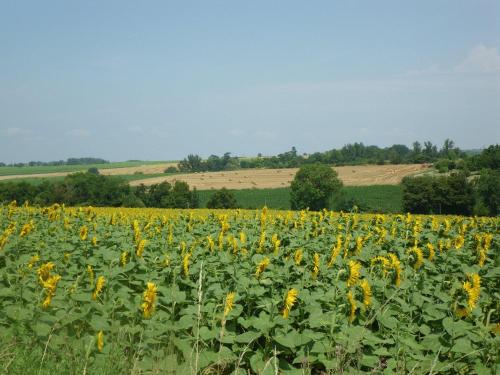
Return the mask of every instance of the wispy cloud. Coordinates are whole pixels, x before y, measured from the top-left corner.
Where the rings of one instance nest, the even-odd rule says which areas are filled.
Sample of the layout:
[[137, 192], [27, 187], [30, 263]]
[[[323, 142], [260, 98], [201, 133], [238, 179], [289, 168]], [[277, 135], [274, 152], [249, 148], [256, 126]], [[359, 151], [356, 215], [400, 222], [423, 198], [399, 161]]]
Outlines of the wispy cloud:
[[78, 129], [72, 129], [67, 132], [67, 135], [78, 138], [85, 138], [90, 136], [91, 134], [90, 130], [81, 128], [76, 128]]
[[140, 134], [144, 133], [145, 130], [140, 126], [131, 126], [127, 128], [127, 131], [132, 132], [130, 133]]
[[270, 131], [260, 130], [256, 132], [255, 131], [254, 137], [262, 141], [272, 141], [276, 139], [277, 137], [276, 133]]
[[444, 67], [436, 64], [425, 68], [412, 70], [399, 75], [401, 77], [417, 77], [441, 75], [458, 75], [466, 73], [471, 74], [495, 74], [500, 73], [500, 53], [496, 47], [488, 47], [482, 44], [479, 44], [471, 49], [465, 58], [453, 66]]
[[464, 72], [469, 73], [500, 73], [500, 54], [495, 47], [488, 47], [481, 44], [472, 49], [464, 61], [463, 61], [454, 68], [454, 71], [460, 73]]
[[230, 129], [228, 130], [228, 134], [231, 136], [241, 136], [245, 134], [245, 131], [243, 129], [233, 128], [235, 129]]
[[7, 128], [2, 130], [2, 133], [7, 136], [14, 137], [24, 137], [29, 136], [33, 134], [33, 131], [29, 129], [25, 129], [17, 127], [9, 127]]

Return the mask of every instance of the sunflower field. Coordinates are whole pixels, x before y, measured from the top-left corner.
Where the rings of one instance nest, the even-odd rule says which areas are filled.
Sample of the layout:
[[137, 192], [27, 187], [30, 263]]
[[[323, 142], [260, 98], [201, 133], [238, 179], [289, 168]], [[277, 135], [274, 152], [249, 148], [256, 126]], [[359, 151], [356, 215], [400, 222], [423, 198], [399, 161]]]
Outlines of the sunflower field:
[[347, 374], [364, 373], [389, 374], [491, 374], [499, 372], [500, 270], [498, 262], [499, 218], [446, 216], [381, 215], [329, 212], [250, 210], [178, 210], [107, 208], [69, 208], [58, 205], [46, 208], [19, 206], [14, 202], [0, 208], [0, 373], [151, 374]]

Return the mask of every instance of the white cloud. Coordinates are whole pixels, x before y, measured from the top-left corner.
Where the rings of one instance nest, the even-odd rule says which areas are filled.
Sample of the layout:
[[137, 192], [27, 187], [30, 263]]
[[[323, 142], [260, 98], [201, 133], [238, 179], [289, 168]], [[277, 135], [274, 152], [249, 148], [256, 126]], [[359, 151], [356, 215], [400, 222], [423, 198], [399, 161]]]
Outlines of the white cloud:
[[229, 135], [234, 136], [241, 136], [245, 134], [244, 130], [236, 128], [234, 129], [230, 129], [228, 132]]
[[3, 133], [8, 136], [13, 137], [19, 137], [28, 136], [32, 134], [33, 133], [32, 131], [28, 129], [24, 129], [17, 127], [8, 127], [10, 128], [3, 129]]
[[127, 128], [127, 131], [138, 134], [144, 133], [144, 129], [140, 126], [131, 126]]
[[433, 65], [429, 67], [420, 69], [415, 69], [396, 76], [396, 77], [407, 78], [419, 78], [427, 76], [446, 75], [456, 75], [465, 73], [486, 74], [491, 74], [500, 73], [500, 53], [496, 47], [488, 47], [482, 44], [480, 44], [471, 49], [465, 59], [454, 66], [443, 67], [438, 65]]
[[471, 50], [465, 60], [456, 66], [454, 69], [455, 72], [480, 73], [500, 73], [500, 54], [495, 47], [489, 48], [481, 44]]
[[399, 75], [396, 77], [409, 78], [423, 76], [439, 74], [447, 73], [446, 69], [441, 68], [437, 65], [433, 65], [429, 67], [422, 69], [414, 69]]
[[277, 137], [275, 133], [270, 131], [260, 130], [255, 132], [254, 137], [260, 140], [265, 141], [271, 141], [276, 139]]
[[87, 129], [77, 128], [79, 129], [72, 129], [67, 132], [67, 135], [74, 137], [81, 138], [89, 137], [91, 134], [91, 132]]
[[149, 132], [151, 135], [157, 138], [166, 139], [172, 138], [173, 136], [172, 132], [169, 130], [165, 128], [151, 128]]

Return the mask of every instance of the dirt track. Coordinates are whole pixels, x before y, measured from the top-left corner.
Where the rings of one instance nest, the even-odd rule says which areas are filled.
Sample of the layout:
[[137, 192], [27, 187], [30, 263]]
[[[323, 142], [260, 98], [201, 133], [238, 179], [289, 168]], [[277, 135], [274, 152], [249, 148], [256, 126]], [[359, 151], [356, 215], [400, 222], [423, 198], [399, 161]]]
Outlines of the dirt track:
[[[298, 169], [292, 168], [290, 169], [258, 169], [242, 170], [222, 172], [209, 172], [201, 173], [181, 174], [165, 177], [150, 178], [146, 179], [132, 181], [130, 185], [135, 186], [140, 184], [151, 185], [165, 181], [172, 182], [176, 180], [187, 182], [190, 187], [195, 187], [199, 190], [219, 189], [223, 187], [230, 189], [267, 188], [277, 188], [289, 186], [295, 175]], [[338, 174], [344, 185], [352, 186], [369, 185], [394, 185], [400, 183], [401, 179], [405, 176], [420, 172], [428, 168], [428, 166], [419, 164], [412, 164], [410, 165], [383, 165], [349, 166], [337, 167], [333, 168]]]

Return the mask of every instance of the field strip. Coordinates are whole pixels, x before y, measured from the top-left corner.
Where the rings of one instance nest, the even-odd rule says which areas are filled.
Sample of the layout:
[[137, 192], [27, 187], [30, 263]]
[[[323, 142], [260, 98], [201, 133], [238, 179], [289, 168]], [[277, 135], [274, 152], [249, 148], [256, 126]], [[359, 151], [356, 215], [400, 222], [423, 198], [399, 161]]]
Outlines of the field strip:
[[[150, 174], [154, 174], [163, 173], [165, 169], [171, 166], [175, 167], [178, 163], [162, 163], [160, 164], [147, 165], [143, 165], [132, 167], [125, 167], [107, 168], [99, 169], [100, 174], [105, 175], [111, 175], [115, 176], [122, 175], [128, 175], [136, 173]], [[63, 177], [73, 173], [77, 173], [77, 171], [70, 172], [57, 172], [30, 174], [26, 174], [10, 175], [0, 176], [0, 180], [7, 180], [23, 178], [42, 178]], [[83, 172], [87, 170], [87, 169], [84, 165], [81, 171]]]
[[[259, 188], [257, 189], [288, 187], [299, 168], [291, 168], [287, 169], [256, 169], [216, 172], [193, 173], [143, 179], [130, 182], [133, 187], [141, 184], [148, 185], [156, 184], [166, 181], [171, 183], [175, 181], [184, 181], [188, 183], [190, 187], [194, 187], [199, 190], [219, 189], [223, 187], [230, 189], [244, 189]], [[429, 165], [415, 164], [407, 165], [380, 165], [350, 166], [334, 167], [345, 186], [390, 185], [395, 185], [400, 183], [403, 177], [410, 175], [429, 169]]]

